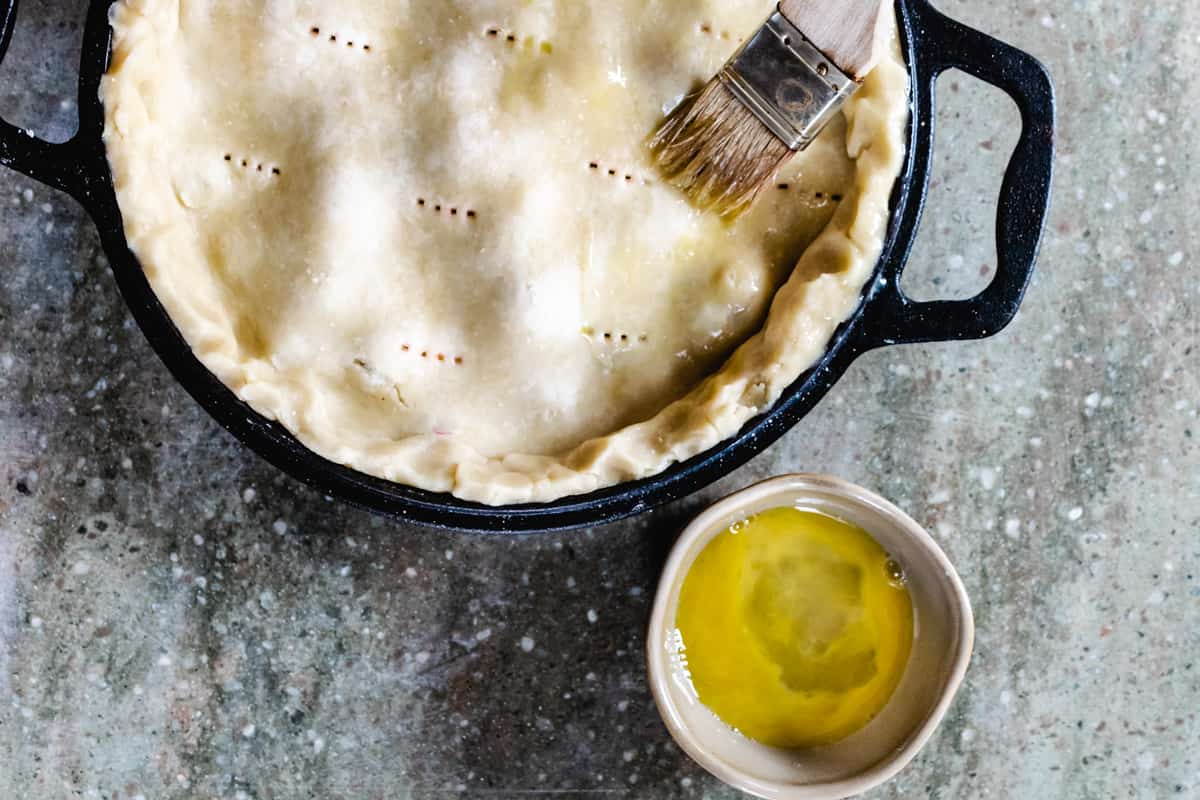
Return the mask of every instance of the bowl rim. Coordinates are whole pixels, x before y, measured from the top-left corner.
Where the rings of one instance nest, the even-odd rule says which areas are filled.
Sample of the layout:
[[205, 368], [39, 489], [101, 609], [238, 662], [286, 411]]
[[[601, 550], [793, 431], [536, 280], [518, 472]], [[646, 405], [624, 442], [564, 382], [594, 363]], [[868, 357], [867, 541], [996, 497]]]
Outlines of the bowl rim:
[[[875, 492], [835, 476], [811, 473], [795, 473], [764, 480], [726, 497], [708, 507], [686, 526], [676, 541], [660, 576], [646, 638], [647, 677], [656, 706], [673, 739], [695, 762], [724, 783], [767, 800], [832, 800], [866, 792], [891, 780], [909, 764], [926, 745], [946, 715], [965, 678], [974, 647], [975, 629], [972, 607], [965, 587], [952, 562], [929, 532], [904, 511]], [[697, 540], [713, 538], [726, 528], [721, 522], [765, 498], [786, 493], [798, 500], [815, 496], [836, 497], [878, 514], [940, 566], [954, 616], [947, 625], [954, 630], [954, 653], [947, 660], [951, 665], [935, 704], [908, 735], [903, 745], [850, 777], [798, 786], [754, 777], [700, 744], [685, 722], [669, 688], [670, 673], [665, 650], [660, 645], [668, 628], [668, 607], [681, 586], [684, 575], [699, 551], [692, 552]]]

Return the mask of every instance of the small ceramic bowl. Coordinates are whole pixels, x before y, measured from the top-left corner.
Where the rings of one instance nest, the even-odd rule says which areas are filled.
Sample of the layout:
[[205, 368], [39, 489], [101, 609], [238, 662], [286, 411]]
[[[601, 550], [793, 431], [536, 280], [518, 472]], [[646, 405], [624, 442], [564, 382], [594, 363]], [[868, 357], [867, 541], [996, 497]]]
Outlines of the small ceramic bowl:
[[[870, 790], [896, 776], [924, 746], [942, 720], [965, 675], [973, 646], [974, 625], [968, 596], [950, 561], [928, 533], [897, 507], [863, 488], [826, 476], [798, 475], [777, 478], [747, 489], [720, 502], [701, 514], [682, 534], [671, 553], [660, 582], [647, 638], [650, 683], [660, 712], [677, 744], [703, 767], [728, 785], [769, 800], [837, 800]], [[839, 518], [866, 530], [903, 566], [914, 607], [914, 643], [908, 666], [890, 702], [873, 721], [853, 735], [833, 745], [796, 751], [783, 750], [758, 744], [727, 726], [696, 698], [678, 655], [675, 619], [681, 586], [696, 557], [716, 535], [751, 515], [778, 507], [799, 507]]]

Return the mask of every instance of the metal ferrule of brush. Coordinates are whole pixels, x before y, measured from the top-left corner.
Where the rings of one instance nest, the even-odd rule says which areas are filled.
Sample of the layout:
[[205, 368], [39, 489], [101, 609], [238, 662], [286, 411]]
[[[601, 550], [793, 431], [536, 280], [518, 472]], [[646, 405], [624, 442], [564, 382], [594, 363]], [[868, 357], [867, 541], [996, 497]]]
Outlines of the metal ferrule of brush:
[[726, 64], [719, 76], [724, 85], [782, 141], [793, 151], [806, 149], [822, 130], [836, 115], [844, 103], [860, 85], [827, 59], [778, 9], [766, 23]]

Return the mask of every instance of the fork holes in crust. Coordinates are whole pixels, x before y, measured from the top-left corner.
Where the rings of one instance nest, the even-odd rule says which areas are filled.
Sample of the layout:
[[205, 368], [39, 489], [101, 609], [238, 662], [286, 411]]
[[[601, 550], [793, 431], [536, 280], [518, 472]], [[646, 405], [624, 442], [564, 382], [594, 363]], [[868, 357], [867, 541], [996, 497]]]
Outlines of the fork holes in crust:
[[[698, 26], [699, 32], [707, 36], [723, 40], [729, 40], [731, 37], [730, 33], [726, 30], [717, 31], [711, 22], [703, 21]], [[790, 37], [785, 37], [783, 42], [786, 46], [790, 44]]]
[[274, 178], [282, 176], [282, 169], [277, 166], [271, 166], [266, 163], [244, 157], [235, 157], [235, 155], [227, 152], [223, 154], [222, 158], [224, 162], [258, 174], [269, 175]]
[[[439, 215], [445, 212], [451, 217], [462, 217], [474, 221], [478, 216], [476, 209], [464, 209], [456, 205], [446, 205], [440, 202], [432, 204], [432, 210]], [[422, 196], [416, 199], [416, 206], [423, 208], [429, 208], [431, 202]]]
[[639, 334], [617, 331], [598, 331], [590, 326], [583, 328], [582, 332], [587, 339], [614, 347], [619, 345], [630, 346], [637, 344], [646, 344], [649, 340], [649, 335], [645, 333]]
[[[374, 52], [371, 44], [367, 43], [358, 44], [354, 39], [346, 39], [345, 44], [347, 49], [356, 50], [360, 50], [366, 53]], [[309, 33], [312, 38], [317, 39], [321, 37], [323, 33], [322, 27], [314, 25], [309, 28]], [[339, 36], [335, 33], [330, 33], [327, 38], [327, 42], [333, 44], [339, 43]]]
[[544, 55], [551, 55], [555, 49], [550, 41], [538, 41], [531, 37], [527, 37], [522, 41], [516, 33], [495, 25], [486, 27], [483, 34], [488, 38], [503, 42], [508, 47], [515, 48], [522, 44], [524, 50], [530, 51], [536, 48], [536, 51]]
[[649, 186], [652, 182], [645, 178], [640, 178], [632, 173], [623, 171], [616, 168], [607, 166], [598, 161], [593, 160], [587, 163], [587, 168], [592, 171], [606, 173], [608, 177], [615, 178], [629, 184], [639, 181], [644, 186]]
[[[839, 203], [844, 200], [844, 196], [840, 193], [828, 194], [822, 191], [817, 191], [812, 194], [813, 199], [823, 202], [827, 199], [835, 203]], [[793, 189], [792, 185], [786, 182], [777, 183], [777, 189], [781, 191], [788, 191]]]

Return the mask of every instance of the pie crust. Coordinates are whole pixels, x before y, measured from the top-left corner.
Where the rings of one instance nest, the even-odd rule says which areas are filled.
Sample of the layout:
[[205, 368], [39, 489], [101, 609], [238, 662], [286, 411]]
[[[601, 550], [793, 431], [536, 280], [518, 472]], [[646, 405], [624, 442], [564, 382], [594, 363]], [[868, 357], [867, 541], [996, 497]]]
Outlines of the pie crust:
[[854, 311], [883, 245], [892, 189], [903, 160], [908, 83], [893, 28], [888, 55], [817, 143], [790, 163], [749, 212], [732, 224], [694, 210], [652, 172], [645, 140], [670, 106], [709, 77], [774, 8], [771, 0], [532, 0], [343, 0], [337, 3], [294, 0], [122, 0], [113, 6], [113, 59], [101, 89], [106, 111], [105, 141], [128, 240], [158, 297], [200, 360], [242, 399], [328, 459], [386, 479], [494, 505], [544, 502], [647, 476], [717, 445], [778, 400], [783, 390], [818, 359], [838, 325]]

